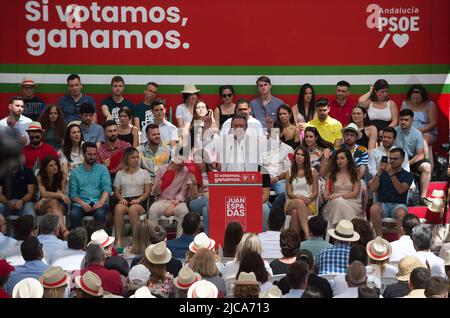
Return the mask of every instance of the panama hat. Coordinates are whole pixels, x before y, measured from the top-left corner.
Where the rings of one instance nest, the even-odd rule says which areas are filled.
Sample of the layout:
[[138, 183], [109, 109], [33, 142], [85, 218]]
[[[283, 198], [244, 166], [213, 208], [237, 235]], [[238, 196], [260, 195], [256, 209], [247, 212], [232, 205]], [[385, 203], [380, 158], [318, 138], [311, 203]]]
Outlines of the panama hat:
[[108, 235], [105, 230], [101, 229], [92, 233], [91, 237], [91, 241], [100, 245], [104, 248], [110, 245], [114, 242], [115, 238]]
[[192, 269], [187, 266], [183, 266], [181, 270], [179, 271], [178, 275], [174, 280], [174, 285], [179, 289], [185, 290], [189, 289], [190, 286], [196, 282], [201, 280], [202, 279], [201, 275], [193, 271], [192, 270]]
[[138, 264], [138, 265], [133, 266], [130, 270], [128, 274], [128, 278], [130, 282], [139, 282], [143, 284], [145, 284], [149, 281], [150, 277], [151, 274], [149, 270], [146, 266], [142, 264]]
[[41, 123], [36, 121], [35, 121], [31, 123], [30, 124], [26, 130], [27, 131], [39, 131], [43, 132], [45, 130], [42, 127]]
[[12, 296], [14, 298], [42, 298], [44, 293], [44, 289], [40, 282], [37, 279], [33, 278], [25, 278], [16, 284], [13, 289]]
[[256, 276], [254, 272], [246, 273], [248, 272], [241, 272], [238, 277], [239, 278], [235, 281], [235, 285], [253, 285], [258, 286], [261, 284], [258, 280], [257, 282]]
[[207, 248], [205, 249], [211, 250], [213, 249], [215, 245], [215, 241], [214, 240], [209, 238], [203, 231], [195, 236], [193, 242], [191, 242], [189, 246], [189, 250], [194, 253], [195, 253], [202, 248]]
[[357, 241], [361, 238], [360, 237], [359, 233], [355, 232], [354, 229], [353, 224], [349, 221], [344, 219], [340, 221], [339, 222], [335, 229], [331, 229], [327, 232], [334, 238], [340, 241], [346, 241], [350, 242]]
[[428, 268], [415, 256], [411, 255], [409, 255], [400, 260], [398, 264], [398, 272], [396, 275], [398, 280], [401, 281], [409, 281], [411, 272], [416, 268], [420, 267], [424, 268]]
[[75, 283], [76, 287], [82, 290], [88, 294], [94, 296], [102, 296], [103, 294], [102, 282], [99, 276], [96, 274], [90, 271], [86, 271], [83, 275], [76, 276], [75, 279]]
[[192, 94], [200, 92], [200, 90], [196, 88], [197, 87], [193, 84], [185, 84], [183, 90], [182, 89], [181, 93], [185, 93]]
[[36, 86], [35, 81], [30, 78], [28, 78], [24, 77], [20, 85], [20, 86], [24, 87], [22, 86], [34, 86], [32, 87]]
[[47, 268], [47, 269], [42, 275], [39, 279], [39, 280], [43, 287], [48, 288], [57, 288], [68, 284], [68, 280], [69, 276], [68, 275], [61, 267], [57, 266], [52, 266]]
[[278, 286], [273, 285], [270, 289], [265, 292], [261, 292], [259, 295], [259, 298], [282, 298], [282, 292], [279, 288]]
[[146, 286], [144, 286], [136, 290], [134, 294], [129, 297], [130, 298], [156, 298], [150, 291], [150, 289]]
[[428, 210], [439, 213], [441, 212], [443, 205], [444, 207], [444, 203], [443, 199], [439, 198], [433, 198], [435, 199], [431, 199], [431, 202], [429, 206], [428, 205]]
[[346, 127], [341, 130], [342, 134], [344, 134], [346, 130], [347, 131], [352, 131], [356, 133], [357, 135], [357, 139], [360, 139], [362, 136], [362, 132], [360, 131], [355, 123], [349, 123]]
[[162, 241], [155, 244], [153, 244], [147, 247], [145, 251], [145, 255], [147, 259], [150, 263], [157, 264], [167, 264], [171, 259], [172, 258], [172, 254], [170, 250], [166, 247], [166, 242]]
[[378, 236], [374, 239], [367, 243], [366, 248], [367, 253], [371, 259], [375, 260], [376, 261], [382, 261], [388, 259], [392, 253], [392, 249], [390, 243], [386, 240]]
[[217, 298], [218, 296], [218, 288], [212, 283], [208, 281], [204, 280], [199, 280], [201, 281], [196, 282], [189, 287], [187, 295], [187, 298]]

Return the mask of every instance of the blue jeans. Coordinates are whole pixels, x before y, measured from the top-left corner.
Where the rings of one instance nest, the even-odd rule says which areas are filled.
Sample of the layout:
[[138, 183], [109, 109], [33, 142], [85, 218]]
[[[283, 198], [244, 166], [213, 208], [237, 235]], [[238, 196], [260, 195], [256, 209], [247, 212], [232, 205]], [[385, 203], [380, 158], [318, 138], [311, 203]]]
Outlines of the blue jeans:
[[286, 193], [285, 192], [286, 182], [286, 180], [281, 180], [271, 185], [270, 189], [275, 191], [277, 195]]
[[203, 224], [205, 233], [209, 236], [209, 198], [207, 197], [200, 197], [189, 202], [189, 208], [190, 212], [194, 212], [201, 215], [203, 218]]
[[1, 203], [0, 204], [0, 214], [4, 215], [5, 216], [10, 214], [19, 216], [30, 215], [34, 217], [35, 218], [36, 217], [36, 213], [34, 207], [34, 202], [30, 201], [27, 201], [23, 206], [21, 210], [13, 210], [11, 211], [5, 204]]
[[105, 204], [103, 207], [96, 210], [92, 212], [86, 213], [85, 212], [82, 208], [76, 205], [72, 204], [70, 213], [71, 223], [71, 228], [75, 228], [81, 225], [82, 218], [86, 216], [93, 216], [95, 220], [99, 221], [102, 224], [106, 223], [105, 222], [106, 216], [109, 210], [108, 205]]
[[267, 202], [263, 203], [263, 231], [266, 231], [267, 229], [267, 223], [271, 208], [272, 208], [272, 206], [270, 202]]

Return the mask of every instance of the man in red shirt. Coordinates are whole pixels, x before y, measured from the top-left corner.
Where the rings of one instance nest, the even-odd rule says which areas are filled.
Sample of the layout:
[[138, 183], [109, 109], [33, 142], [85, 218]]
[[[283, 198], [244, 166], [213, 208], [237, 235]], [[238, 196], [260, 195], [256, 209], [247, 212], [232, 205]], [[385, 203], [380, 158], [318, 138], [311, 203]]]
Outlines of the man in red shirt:
[[102, 284], [102, 288], [106, 291], [111, 293], [115, 295], [123, 295], [123, 285], [121, 277], [118, 271], [106, 269], [104, 266], [105, 260], [105, 251], [100, 245], [95, 243], [92, 243], [87, 246], [85, 260], [86, 258], [86, 267], [80, 270], [81, 275], [88, 271], [90, 271], [96, 274], [101, 278]]
[[118, 139], [118, 133], [117, 126], [114, 120], [106, 120], [103, 126], [104, 130], [105, 142], [99, 148], [97, 152], [97, 162], [105, 165], [108, 169], [112, 179], [112, 183], [116, 174], [120, 169], [120, 163], [123, 156], [124, 150], [131, 147], [130, 143]]
[[340, 81], [337, 83], [336, 94], [336, 99], [330, 100], [330, 111], [329, 115], [339, 121], [344, 128], [349, 123], [352, 112], [353, 106], [354, 108], [354, 103], [348, 99], [350, 92], [350, 84], [346, 81]]
[[27, 130], [28, 135], [31, 143], [24, 147], [24, 154], [26, 161], [25, 166], [35, 171], [40, 168], [40, 162], [47, 156], [52, 156], [58, 159], [58, 156], [54, 148], [50, 145], [44, 143], [42, 139], [44, 130], [43, 130], [40, 122], [32, 122], [29, 126]]

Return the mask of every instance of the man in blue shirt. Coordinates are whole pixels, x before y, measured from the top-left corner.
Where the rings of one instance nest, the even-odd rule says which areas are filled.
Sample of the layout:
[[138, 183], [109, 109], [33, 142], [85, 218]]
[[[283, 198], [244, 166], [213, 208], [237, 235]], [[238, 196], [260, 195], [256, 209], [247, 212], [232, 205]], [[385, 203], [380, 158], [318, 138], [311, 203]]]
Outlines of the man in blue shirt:
[[80, 125], [83, 136], [85, 142], [91, 142], [96, 144], [98, 149], [105, 140], [103, 127], [93, 122], [93, 120], [95, 113], [95, 109], [93, 105], [88, 103], [83, 103], [80, 108], [81, 120], [81, 125]]
[[42, 245], [36, 237], [32, 236], [25, 239], [21, 245], [21, 251], [23, 258], [25, 261], [24, 265], [16, 266], [15, 271], [11, 272], [10, 276], [7, 283], [6, 288], [7, 292], [11, 295], [15, 285], [23, 279], [26, 278], [34, 278], [38, 279], [44, 272], [49, 266], [42, 261], [43, 255]]
[[395, 217], [397, 221], [397, 234], [401, 237], [401, 224], [404, 216], [408, 213], [407, 202], [407, 197], [408, 191], [413, 181], [413, 175], [402, 168], [402, 164], [406, 153], [400, 148], [395, 148], [390, 151], [389, 163], [385, 163], [381, 162], [378, 170], [375, 176], [368, 184], [369, 190], [378, 193], [378, 202], [372, 205], [370, 210], [371, 216], [371, 221], [378, 236], [382, 236], [382, 218]]
[[[62, 110], [64, 114], [64, 120], [66, 125], [73, 121], [81, 121], [80, 106], [85, 103], [91, 103], [96, 109], [96, 104], [93, 98], [87, 95], [83, 95], [81, 92], [82, 86], [81, 81], [79, 75], [75, 74], [71, 74], [67, 79], [69, 93], [61, 98], [58, 104]], [[97, 121], [97, 116], [94, 112], [93, 121], [95, 124]]]
[[416, 128], [412, 126], [414, 112], [409, 109], [404, 109], [400, 111], [399, 118], [399, 126], [395, 127], [397, 134], [395, 142], [396, 145], [401, 148], [407, 153], [411, 172], [420, 172], [420, 190], [421, 204], [426, 205], [426, 201], [425, 199], [430, 181], [431, 177], [431, 166], [427, 159], [425, 159], [424, 140], [422, 133]]
[[271, 81], [268, 77], [262, 76], [257, 79], [256, 83], [259, 97], [253, 99], [250, 103], [253, 115], [262, 124], [263, 128], [272, 128], [273, 124], [277, 117], [277, 111], [279, 106], [286, 103], [280, 99], [271, 95], [271, 87], [272, 89]]
[[82, 147], [84, 159], [84, 164], [72, 170], [69, 181], [69, 196], [72, 201], [71, 216], [71, 227], [74, 228], [80, 225], [83, 217], [91, 215], [99, 222], [104, 223], [108, 210], [108, 206], [106, 202], [112, 190], [110, 176], [108, 170], [104, 165], [96, 163], [97, 152], [97, 148], [95, 144], [89, 142], [85, 142]]
[[199, 231], [200, 221], [200, 215], [194, 212], [190, 212], [184, 216], [182, 223], [183, 232], [181, 236], [173, 240], [169, 240], [167, 243], [167, 248], [172, 252], [172, 256], [181, 260], [184, 260], [186, 257], [186, 253], [189, 249], [189, 245], [194, 239], [195, 235], [197, 235]]
[[53, 260], [56, 251], [67, 248], [67, 242], [57, 238], [60, 233], [60, 219], [58, 215], [53, 213], [47, 213], [42, 219], [39, 225], [40, 231], [41, 233], [38, 237], [39, 241], [43, 244], [44, 258], [47, 264], [51, 264]]

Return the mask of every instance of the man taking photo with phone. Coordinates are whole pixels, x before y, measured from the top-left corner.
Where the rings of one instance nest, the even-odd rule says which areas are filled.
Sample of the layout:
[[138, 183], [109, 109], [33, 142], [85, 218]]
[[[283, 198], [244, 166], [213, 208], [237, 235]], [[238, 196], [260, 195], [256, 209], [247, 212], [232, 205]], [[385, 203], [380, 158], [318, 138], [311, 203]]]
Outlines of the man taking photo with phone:
[[369, 191], [377, 192], [378, 200], [374, 203], [370, 209], [371, 217], [371, 221], [378, 236], [382, 236], [382, 218], [396, 218], [396, 227], [399, 237], [402, 235], [400, 231], [403, 218], [408, 212], [407, 203], [407, 197], [408, 191], [413, 181], [413, 175], [402, 168], [402, 163], [406, 157], [404, 150], [400, 148], [394, 148], [390, 150], [388, 163], [381, 162], [373, 179], [369, 182], [368, 187]]

